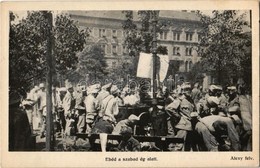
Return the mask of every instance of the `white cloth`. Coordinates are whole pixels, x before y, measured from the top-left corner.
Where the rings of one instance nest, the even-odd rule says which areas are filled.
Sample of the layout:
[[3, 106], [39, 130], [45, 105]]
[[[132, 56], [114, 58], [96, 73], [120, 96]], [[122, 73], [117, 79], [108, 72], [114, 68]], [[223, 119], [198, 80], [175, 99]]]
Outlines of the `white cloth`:
[[138, 65], [137, 72], [137, 77], [146, 78], [151, 78], [152, 63], [153, 59], [152, 58], [152, 54], [140, 53]]
[[140, 101], [140, 97], [136, 95], [129, 95], [125, 97], [124, 100], [124, 104], [127, 105], [131, 105], [132, 106], [138, 104]]
[[[137, 77], [146, 78], [152, 78], [152, 71], [153, 59], [152, 54], [142, 53], [140, 53], [138, 65], [137, 72]], [[158, 55], [160, 59], [160, 68], [159, 70], [160, 82], [163, 82], [166, 77], [168, 71], [169, 63], [169, 56], [167, 55]]]
[[160, 82], [163, 82], [166, 77], [168, 71], [169, 63], [169, 56], [167, 55], [158, 55], [160, 59], [160, 67], [159, 74]]
[[39, 93], [37, 94], [38, 96], [39, 105], [39, 109], [42, 110], [46, 105], [46, 92], [41, 90], [37, 92]]
[[99, 104], [97, 99], [91, 94], [90, 94], [84, 99], [84, 103], [86, 108], [86, 113], [96, 113], [99, 108]]
[[116, 98], [114, 96], [110, 95], [103, 100], [101, 109], [103, 109], [103, 115], [105, 115], [109, 116], [114, 120], [115, 120], [114, 116], [118, 114], [119, 112], [118, 102]]
[[223, 116], [215, 115], [209, 115], [211, 116], [207, 116], [200, 119], [200, 121], [206, 125], [210, 131], [214, 132], [215, 130], [213, 126], [213, 123], [216, 121], [220, 120], [222, 117]]
[[67, 92], [64, 98], [62, 104], [63, 109], [64, 107], [64, 114], [66, 115], [70, 113], [71, 113], [71, 111], [73, 107], [72, 108], [72, 103], [73, 99], [74, 99], [72, 94], [71, 93], [67, 91]]

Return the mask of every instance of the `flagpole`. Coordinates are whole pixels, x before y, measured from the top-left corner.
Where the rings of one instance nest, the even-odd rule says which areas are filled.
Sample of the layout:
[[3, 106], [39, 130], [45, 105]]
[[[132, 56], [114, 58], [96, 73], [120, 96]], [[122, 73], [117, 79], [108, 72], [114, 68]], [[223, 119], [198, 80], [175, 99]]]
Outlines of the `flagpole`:
[[153, 14], [153, 21], [152, 19], [153, 27], [153, 33], [152, 50], [153, 57], [152, 66], [153, 64], [152, 69], [152, 90], [153, 98], [156, 99], [157, 82], [156, 81], [157, 74], [156, 70], [157, 54], [157, 33], [156, 28], [158, 20], [159, 15], [159, 11], [154, 11]]
[[46, 89], [46, 107], [47, 112], [46, 117], [46, 150], [49, 151], [53, 150], [52, 143], [51, 144], [52, 139], [51, 135], [52, 135], [52, 95], [52, 71], [53, 67], [52, 58], [52, 50], [53, 46], [52, 36], [52, 13], [48, 11], [43, 11], [44, 14], [46, 18], [47, 24], [46, 30], [47, 46], [46, 57], [47, 67], [46, 84], [47, 82]]

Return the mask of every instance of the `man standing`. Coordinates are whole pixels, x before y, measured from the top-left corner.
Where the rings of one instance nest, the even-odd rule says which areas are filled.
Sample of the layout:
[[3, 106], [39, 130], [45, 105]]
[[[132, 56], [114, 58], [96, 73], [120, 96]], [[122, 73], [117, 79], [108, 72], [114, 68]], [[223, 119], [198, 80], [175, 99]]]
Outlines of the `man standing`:
[[92, 129], [94, 123], [96, 119], [98, 112], [99, 108], [100, 109], [98, 100], [96, 98], [100, 89], [99, 85], [96, 84], [96, 85], [89, 86], [87, 89], [87, 94], [88, 94], [84, 101], [84, 102], [86, 109], [86, 133], [90, 133]]
[[195, 83], [194, 85], [194, 89], [193, 87], [191, 94], [191, 97], [193, 100], [196, 105], [199, 101], [201, 97], [201, 91], [199, 89], [199, 83]]
[[111, 94], [109, 93], [111, 92], [109, 92], [112, 86], [112, 83], [109, 83], [103, 86], [102, 87], [100, 92], [98, 93], [97, 98], [97, 100], [99, 101], [100, 105], [104, 99]]
[[73, 131], [73, 126], [72, 121], [73, 123], [73, 117], [75, 104], [75, 100], [73, 96], [73, 89], [74, 91], [72, 84], [68, 82], [66, 85], [67, 92], [63, 100], [62, 106], [63, 106], [65, 118], [66, 119], [66, 123], [65, 134], [70, 135]]
[[100, 116], [102, 116], [106, 115], [106, 116], [110, 117], [112, 122], [116, 122], [116, 120], [114, 116], [118, 114], [119, 112], [118, 102], [116, 98], [118, 95], [120, 91], [117, 87], [118, 86], [114, 85], [111, 88], [110, 95], [105, 98], [102, 103], [100, 112]]
[[86, 118], [86, 112], [83, 101], [84, 101], [83, 92], [80, 84], [78, 84], [77, 87], [76, 92], [75, 90], [74, 95], [76, 103], [75, 106], [77, 116], [78, 114], [77, 130], [79, 133], [83, 133], [85, 132]]
[[22, 97], [18, 92], [12, 91], [13, 92], [9, 92], [9, 150], [12, 151], [25, 151], [30, 150], [30, 148], [29, 143], [30, 145], [31, 130], [28, 118], [26, 112], [19, 108], [19, 107]]
[[41, 124], [41, 137], [42, 137], [46, 136], [44, 135], [45, 131], [46, 110], [46, 93], [44, 83], [41, 83], [39, 86], [40, 90], [38, 92], [38, 108], [39, 106], [38, 117], [40, 118]]

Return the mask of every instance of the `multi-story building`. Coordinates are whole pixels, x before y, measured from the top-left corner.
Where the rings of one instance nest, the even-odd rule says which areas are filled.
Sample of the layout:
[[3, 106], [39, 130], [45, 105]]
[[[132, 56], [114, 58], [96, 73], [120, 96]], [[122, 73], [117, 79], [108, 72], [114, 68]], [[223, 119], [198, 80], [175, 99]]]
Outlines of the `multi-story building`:
[[[162, 33], [158, 34], [158, 43], [163, 46], [167, 47], [169, 57], [171, 61], [179, 61], [179, 72], [188, 72], [191, 68], [193, 64], [197, 62], [200, 58], [196, 51], [196, 47], [200, 38], [200, 33], [202, 29], [200, 28], [201, 24], [199, 18], [196, 16], [195, 11], [181, 11], [160, 11], [159, 16], [159, 20], [163, 20], [167, 23]], [[122, 21], [125, 20], [125, 15], [120, 11], [66, 11], [70, 14], [71, 18], [77, 21], [80, 27], [87, 27], [91, 30], [91, 34], [87, 41], [89, 43], [95, 43], [99, 44], [103, 47], [105, 52], [105, 56], [107, 63], [110, 67], [115, 67], [118, 63], [119, 58], [126, 57], [128, 56], [128, 52], [127, 48], [124, 44], [124, 35], [122, 25]], [[136, 21], [138, 20], [137, 12], [134, 12], [134, 16], [133, 20]]]

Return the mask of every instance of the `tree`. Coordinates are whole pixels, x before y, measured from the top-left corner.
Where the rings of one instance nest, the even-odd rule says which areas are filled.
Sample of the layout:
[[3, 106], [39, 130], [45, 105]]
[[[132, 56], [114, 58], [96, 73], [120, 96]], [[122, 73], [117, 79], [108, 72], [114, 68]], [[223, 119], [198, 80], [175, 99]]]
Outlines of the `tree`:
[[98, 45], [93, 45], [86, 47], [83, 51], [78, 54], [79, 62], [77, 71], [78, 71], [80, 75], [85, 76], [88, 74], [90, 79], [93, 80], [103, 79], [101, 78], [104, 77], [107, 73], [107, 66], [106, 61], [104, 56], [104, 52], [102, 48]]
[[[204, 29], [201, 35], [201, 39], [199, 45], [198, 52], [201, 56], [202, 64], [206, 64], [212, 76], [216, 78], [219, 84], [223, 84], [228, 83], [231, 78], [236, 79], [234, 78], [245, 77], [243, 74], [248, 73], [247, 76], [251, 76], [251, 71], [247, 68], [251, 66], [251, 38], [250, 33], [243, 33], [243, 28], [249, 25], [244, 18], [245, 14], [239, 14], [238, 11], [231, 10], [219, 11], [214, 10], [211, 17], [203, 14], [199, 10], [197, 13], [201, 20]], [[251, 85], [251, 79], [247, 79], [247, 83]], [[245, 61], [247, 62], [245, 66]]]
[[[9, 83], [10, 89], [19, 90], [17, 89], [23, 88], [27, 90], [29, 89], [35, 80], [45, 80], [46, 62], [45, 58], [46, 52], [46, 32], [45, 32], [47, 24], [45, 16], [42, 12], [35, 11], [33, 12], [28, 12], [26, 18], [19, 21], [18, 23], [14, 22], [16, 18], [14, 14], [10, 12], [9, 56]], [[54, 63], [56, 68], [53, 73], [59, 73], [64, 74], [71, 70], [75, 69], [78, 58], [76, 57], [76, 53], [82, 50], [84, 46], [86, 38], [88, 34], [88, 30], [79, 30], [74, 21], [71, 20], [68, 16], [64, 15], [58, 15], [55, 19], [55, 25], [53, 30], [54, 50], [55, 59]]]
[[198, 62], [194, 64], [189, 72], [187, 73], [187, 77], [188, 81], [192, 81], [193, 85], [194, 84], [197, 82], [199, 82], [201, 85], [203, 82], [204, 77], [204, 73], [208, 72], [207, 71], [207, 68], [205, 66], [207, 65], [203, 64], [201, 63], [203, 62]]
[[[152, 23], [154, 15], [156, 11], [137, 11], [138, 16], [138, 20], [134, 20], [133, 16], [134, 12], [132, 11], [123, 11], [123, 15], [124, 13], [126, 18], [123, 22], [122, 25], [124, 32], [125, 39], [124, 42], [127, 47], [129, 51], [129, 56], [138, 57], [136, 58], [132, 59], [132, 64], [129, 64], [129, 68], [134, 70], [135, 71], [130, 71], [130, 76], [135, 76], [138, 63], [138, 58], [140, 52], [151, 53], [152, 53], [152, 44], [153, 38]], [[163, 30], [167, 25], [165, 21], [161, 20], [160, 19], [156, 26], [156, 30], [157, 34], [161, 33]], [[164, 46], [158, 45], [157, 48], [157, 53], [160, 54], [167, 54], [168, 52], [166, 47]]]
[[[125, 43], [130, 52], [129, 55], [131, 56], [135, 56], [139, 55], [140, 52], [151, 53], [152, 51], [152, 43], [153, 39], [152, 22], [153, 18], [156, 11], [138, 11], [137, 13], [139, 17], [139, 24], [138, 21], [133, 21], [133, 11], [123, 11], [124, 15], [125, 13], [126, 20], [124, 20], [122, 26], [124, 30], [125, 34]], [[160, 19], [156, 27], [156, 32], [158, 33], [162, 33], [163, 29], [167, 26], [166, 22]], [[157, 49], [158, 54], [167, 54], [168, 52], [166, 47], [159, 45]]]

